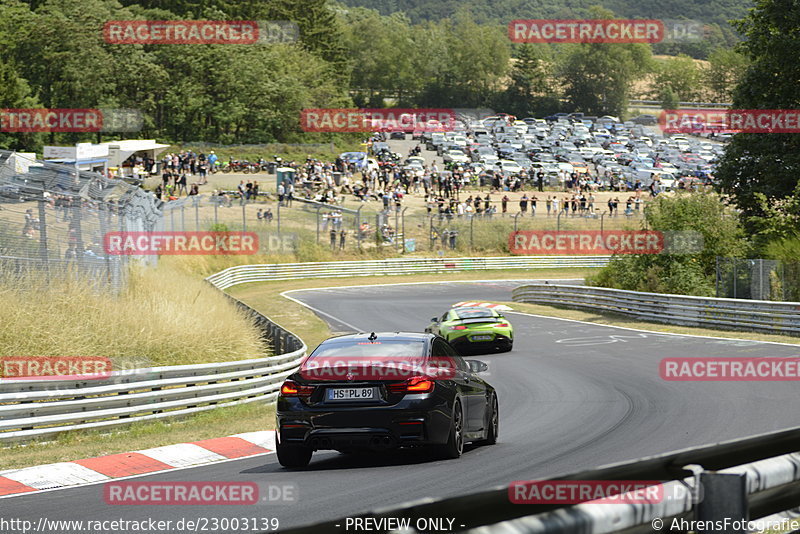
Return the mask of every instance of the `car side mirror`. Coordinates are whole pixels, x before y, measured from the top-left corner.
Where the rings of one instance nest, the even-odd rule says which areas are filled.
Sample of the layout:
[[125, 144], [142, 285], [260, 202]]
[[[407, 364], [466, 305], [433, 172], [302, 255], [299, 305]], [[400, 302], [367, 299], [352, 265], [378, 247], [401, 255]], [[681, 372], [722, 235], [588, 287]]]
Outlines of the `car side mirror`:
[[466, 364], [467, 363], [471, 372], [475, 373], [479, 373], [484, 372], [488, 370], [488, 365], [484, 362], [477, 360], [466, 360]]
[[434, 317], [430, 320], [435, 323], [439, 322], [438, 321], [438, 318], [436, 317]]

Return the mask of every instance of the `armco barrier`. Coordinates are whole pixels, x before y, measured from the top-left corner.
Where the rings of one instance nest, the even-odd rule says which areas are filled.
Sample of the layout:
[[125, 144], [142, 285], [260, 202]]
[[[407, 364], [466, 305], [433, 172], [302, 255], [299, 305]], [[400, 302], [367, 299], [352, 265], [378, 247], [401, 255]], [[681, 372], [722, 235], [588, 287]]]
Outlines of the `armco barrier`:
[[[482, 492], [441, 499], [426, 499], [351, 516], [351, 521], [355, 518], [408, 518], [412, 528], [402, 531], [407, 534], [418, 534], [414, 527], [419, 518], [454, 518], [460, 526], [453, 531], [471, 534], [585, 534], [687, 532], [691, 528], [670, 528], [674, 521], [737, 521], [766, 519], [774, 521], [795, 515], [789, 509], [800, 504], [800, 453], [796, 453], [800, 427], [624, 462], [555, 477], [549, 480], [598, 481], [662, 481], [661, 497], [650, 502], [632, 503], [587, 502], [575, 505], [551, 504], [513, 504], [509, 498], [508, 486], [499, 486]], [[286, 530], [285, 534], [347, 534], [346, 517]], [[703, 532], [749, 532], [743, 529], [724, 528], [704, 528]], [[369, 531], [378, 534], [389, 534], [388, 529], [377, 526]], [[786, 528], [768, 532], [787, 532]]]
[[[30, 380], [20, 381], [0, 381], [0, 442], [20, 442], [36, 438], [53, 436], [65, 431], [80, 429], [105, 429], [141, 421], [183, 416], [219, 407], [274, 399], [284, 378], [296, 370], [308, 350], [302, 340], [236, 299], [231, 300], [251, 316], [262, 330], [264, 339], [272, 343], [276, 356], [223, 363], [146, 368], [115, 372], [107, 379], [79, 381]], [[551, 257], [447, 258], [305, 263], [266, 265], [248, 265], [232, 267], [209, 277], [208, 282], [222, 290], [240, 283], [290, 279], [425, 273], [440, 273], [469, 270], [586, 267], [602, 267], [608, 260], [607, 256]]]
[[537, 283], [517, 287], [513, 293], [513, 300], [519, 302], [544, 304], [617, 313], [648, 321], [690, 326], [705, 326], [725, 329], [744, 330], [777, 334], [800, 335], [800, 302], [780, 302], [700, 297], [649, 293], [585, 286], [573, 286]]
[[610, 256], [511, 256], [513, 257], [439, 258], [404, 258], [379, 260], [322, 262], [273, 264], [245, 265], [231, 267], [209, 277], [207, 280], [222, 290], [242, 283], [287, 280], [306, 278], [326, 278], [387, 275], [430, 274], [479, 270], [517, 269], [576, 268], [600, 268], [608, 263]]
[[234, 301], [252, 317], [262, 330], [264, 337], [272, 342], [276, 356], [220, 363], [146, 368], [113, 372], [109, 378], [97, 380], [60, 381], [48, 380], [0, 381], [0, 442], [19, 442], [37, 438], [53, 436], [65, 431], [80, 429], [105, 429], [141, 421], [184, 416], [219, 407], [274, 399], [284, 378], [296, 370], [306, 353], [306, 347], [302, 340], [240, 302]]

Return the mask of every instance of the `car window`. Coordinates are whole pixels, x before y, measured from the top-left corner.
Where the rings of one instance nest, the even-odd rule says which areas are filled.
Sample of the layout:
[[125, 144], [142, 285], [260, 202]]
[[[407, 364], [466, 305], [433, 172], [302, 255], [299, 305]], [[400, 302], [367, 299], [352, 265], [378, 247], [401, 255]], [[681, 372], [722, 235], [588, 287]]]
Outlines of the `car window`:
[[396, 357], [422, 358], [425, 354], [425, 342], [421, 340], [379, 340], [373, 341], [360, 341], [328, 343], [318, 347], [307, 360], [322, 357], [385, 357], [389, 358]]
[[434, 356], [443, 356], [452, 359], [456, 367], [460, 371], [469, 371], [469, 366], [466, 362], [451, 345], [441, 339], [437, 339], [434, 344]]
[[460, 309], [455, 312], [458, 318], [462, 319], [481, 318], [491, 318], [497, 316], [493, 310], [486, 308], [466, 308], [464, 309]]

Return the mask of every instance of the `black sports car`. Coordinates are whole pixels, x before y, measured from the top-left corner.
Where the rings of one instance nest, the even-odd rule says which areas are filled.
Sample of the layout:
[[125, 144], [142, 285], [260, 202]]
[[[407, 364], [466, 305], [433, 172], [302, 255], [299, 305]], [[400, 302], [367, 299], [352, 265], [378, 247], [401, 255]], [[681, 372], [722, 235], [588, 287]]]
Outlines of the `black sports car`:
[[284, 381], [277, 402], [277, 454], [279, 462], [285, 467], [305, 467], [315, 450], [337, 450], [346, 454], [369, 450], [419, 446], [429, 447], [439, 458], [459, 458], [467, 441], [493, 445], [497, 441], [499, 414], [495, 389], [476, 374], [487, 369], [486, 363], [464, 359], [440, 336], [426, 333], [373, 333], [333, 337], [320, 344], [303, 363], [300, 369]]

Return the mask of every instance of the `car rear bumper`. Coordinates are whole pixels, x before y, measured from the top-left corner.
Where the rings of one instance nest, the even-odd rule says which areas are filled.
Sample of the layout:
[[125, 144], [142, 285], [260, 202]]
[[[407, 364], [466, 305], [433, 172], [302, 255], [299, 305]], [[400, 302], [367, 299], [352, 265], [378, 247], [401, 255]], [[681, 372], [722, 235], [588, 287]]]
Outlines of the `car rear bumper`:
[[277, 415], [278, 441], [283, 444], [302, 444], [316, 450], [378, 449], [446, 443], [449, 434], [451, 406], [442, 398], [434, 394], [408, 395], [397, 404], [392, 406], [344, 407], [334, 409], [330, 406], [308, 406], [297, 398], [279, 399]]
[[456, 338], [449, 341], [451, 346], [460, 351], [466, 351], [497, 347], [507, 348], [514, 344], [511, 337], [505, 335], [494, 333], [494, 337], [492, 340], [478, 341], [474, 341], [470, 339], [472, 336], [467, 335]]

